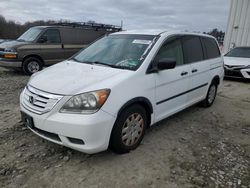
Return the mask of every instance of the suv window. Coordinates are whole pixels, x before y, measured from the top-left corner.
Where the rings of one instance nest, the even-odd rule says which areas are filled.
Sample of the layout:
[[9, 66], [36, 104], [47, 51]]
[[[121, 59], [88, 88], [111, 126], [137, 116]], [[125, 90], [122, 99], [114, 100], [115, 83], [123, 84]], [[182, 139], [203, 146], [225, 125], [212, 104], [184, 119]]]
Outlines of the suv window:
[[45, 42], [50, 43], [61, 43], [61, 40], [59, 30], [55, 29], [49, 29], [45, 31], [45, 33], [39, 38], [44, 38], [48, 41]]
[[206, 54], [206, 59], [208, 59], [220, 57], [220, 51], [217, 44], [215, 40], [211, 38], [207, 38], [203, 37], [201, 38], [203, 43]]
[[203, 60], [203, 52], [201, 42], [199, 37], [197, 36], [184, 36], [182, 40], [183, 40], [183, 44], [184, 60], [185, 63], [191, 63]]
[[176, 60], [176, 65], [182, 65], [183, 63], [183, 54], [181, 40], [180, 38], [173, 37], [175, 38], [171, 38], [164, 43], [158, 52], [155, 58], [155, 60], [158, 60], [163, 58], [174, 59]]

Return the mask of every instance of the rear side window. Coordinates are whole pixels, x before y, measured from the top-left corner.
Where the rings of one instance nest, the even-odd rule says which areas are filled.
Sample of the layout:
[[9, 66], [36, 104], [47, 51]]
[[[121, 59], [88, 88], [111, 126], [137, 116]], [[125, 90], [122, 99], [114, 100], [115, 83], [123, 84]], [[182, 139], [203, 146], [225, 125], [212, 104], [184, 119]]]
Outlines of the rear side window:
[[220, 51], [217, 44], [215, 40], [211, 38], [207, 38], [203, 37], [201, 39], [203, 43], [205, 52], [206, 59], [209, 59], [216, 58], [220, 56]]
[[59, 30], [55, 29], [50, 29], [46, 30], [44, 34], [43, 33], [42, 38], [46, 38], [48, 44], [49, 43], [60, 43], [61, 41]]
[[191, 63], [204, 60], [203, 59], [203, 51], [200, 39], [198, 36], [184, 36], [182, 39], [183, 44], [184, 60], [185, 63]]

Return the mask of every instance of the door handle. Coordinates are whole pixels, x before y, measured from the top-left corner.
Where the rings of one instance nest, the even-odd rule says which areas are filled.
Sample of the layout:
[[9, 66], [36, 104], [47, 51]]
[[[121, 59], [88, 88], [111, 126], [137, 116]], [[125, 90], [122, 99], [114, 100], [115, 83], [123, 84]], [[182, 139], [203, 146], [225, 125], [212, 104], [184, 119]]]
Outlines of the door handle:
[[181, 76], [187, 75], [189, 73], [185, 71], [184, 70], [181, 74]]
[[193, 73], [197, 72], [198, 70], [197, 69], [193, 69], [192, 72]]

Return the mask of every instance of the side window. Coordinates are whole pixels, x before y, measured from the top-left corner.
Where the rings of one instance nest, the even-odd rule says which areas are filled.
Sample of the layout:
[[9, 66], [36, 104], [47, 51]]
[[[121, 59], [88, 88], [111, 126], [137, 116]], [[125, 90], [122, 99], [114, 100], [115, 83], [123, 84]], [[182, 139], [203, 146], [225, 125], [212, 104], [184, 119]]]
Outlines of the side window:
[[182, 65], [183, 63], [183, 54], [181, 40], [182, 39], [174, 37], [166, 41], [162, 46], [158, 52], [155, 58], [155, 60], [158, 60], [164, 58], [172, 59], [176, 60], [176, 65]]
[[220, 56], [220, 51], [217, 44], [215, 40], [211, 38], [207, 38], [203, 37], [202, 40], [204, 46], [206, 51], [206, 59], [208, 59], [215, 58]]
[[41, 38], [45, 39], [47, 43], [61, 43], [61, 40], [59, 30], [55, 29], [49, 29], [47, 30], [46, 30], [44, 34], [39, 38]]
[[198, 36], [184, 36], [183, 39], [183, 43], [184, 61], [186, 63], [191, 63], [203, 60], [203, 51], [200, 39]]

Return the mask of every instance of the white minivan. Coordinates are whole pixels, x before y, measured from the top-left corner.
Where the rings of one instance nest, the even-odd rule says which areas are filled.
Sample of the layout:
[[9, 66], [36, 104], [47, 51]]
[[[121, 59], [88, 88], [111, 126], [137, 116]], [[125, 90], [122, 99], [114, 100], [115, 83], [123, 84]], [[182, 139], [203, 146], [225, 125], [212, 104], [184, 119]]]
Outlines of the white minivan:
[[208, 107], [212, 105], [216, 97], [217, 89], [221, 84], [224, 76], [223, 61], [215, 38], [202, 34], [171, 31], [164, 31], [149, 30], [145, 31], [126, 31], [110, 34], [98, 40], [68, 60], [55, 65], [33, 75], [21, 94], [20, 101], [22, 120], [34, 133], [45, 139], [89, 154], [103, 151], [109, 148], [118, 153], [125, 153], [136, 148], [142, 140], [146, 129], [157, 122], [190, 106], [199, 102]]

